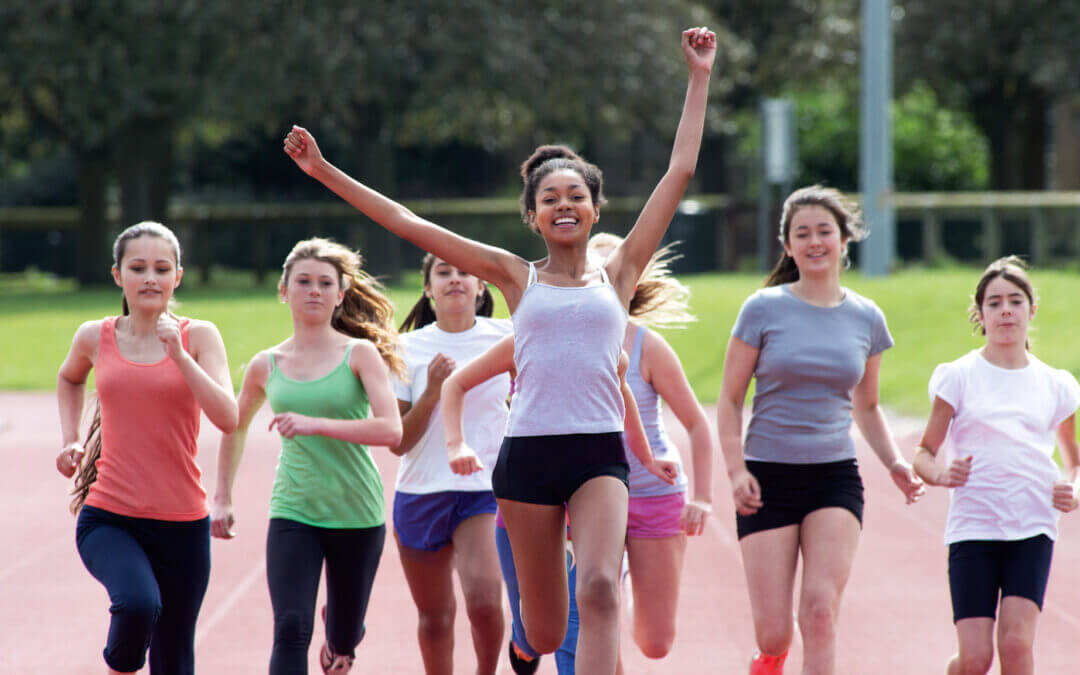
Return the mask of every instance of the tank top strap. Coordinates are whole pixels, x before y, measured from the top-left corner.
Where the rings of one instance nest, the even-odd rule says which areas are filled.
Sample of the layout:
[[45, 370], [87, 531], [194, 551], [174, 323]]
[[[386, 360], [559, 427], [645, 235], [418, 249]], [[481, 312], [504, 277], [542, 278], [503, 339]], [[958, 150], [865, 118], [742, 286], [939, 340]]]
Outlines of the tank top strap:
[[537, 282], [537, 272], [534, 263], [530, 261], [528, 264], [529, 270], [526, 288], [533, 285]]
[[606, 266], [602, 265], [599, 268], [601, 279], [604, 285], [612, 286], [607, 274], [606, 270]]
[[117, 350], [116, 333], [116, 326], [119, 316], [107, 317], [102, 321], [99, 344], [99, 354], [105, 352], [112, 352]]
[[181, 334], [182, 346], [184, 350], [190, 353], [190, 345], [189, 332], [192, 321], [188, 318], [180, 318], [179, 322]]
[[640, 364], [644, 337], [647, 330], [645, 326], [637, 326], [629, 362], [629, 371], [640, 371]]

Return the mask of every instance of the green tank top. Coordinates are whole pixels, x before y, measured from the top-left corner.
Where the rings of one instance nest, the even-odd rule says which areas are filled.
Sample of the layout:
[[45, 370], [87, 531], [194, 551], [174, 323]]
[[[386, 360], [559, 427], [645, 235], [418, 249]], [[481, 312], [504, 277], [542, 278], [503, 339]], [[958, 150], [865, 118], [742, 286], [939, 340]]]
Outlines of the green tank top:
[[[318, 527], [335, 528], [367, 528], [385, 524], [385, 510], [382, 482], [368, 447], [322, 436], [295, 436], [290, 439], [282, 437], [282, 444], [270, 505], [270, 518], [285, 518]], [[271, 369], [266, 388], [267, 397], [274, 413], [293, 412], [313, 417], [340, 419], [364, 419], [370, 417], [370, 405], [365, 389], [349, 366], [352, 345], [346, 351], [344, 360], [330, 373], [319, 379], [308, 381], [292, 380], [280, 372], [271, 353]]]

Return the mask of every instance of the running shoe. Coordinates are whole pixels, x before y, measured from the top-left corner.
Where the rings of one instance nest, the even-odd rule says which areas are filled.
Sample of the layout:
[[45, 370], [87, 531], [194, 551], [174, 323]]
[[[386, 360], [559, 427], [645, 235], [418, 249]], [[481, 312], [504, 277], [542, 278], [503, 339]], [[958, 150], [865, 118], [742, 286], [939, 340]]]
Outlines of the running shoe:
[[750, 665], [749, 675], [782, 675], [783, 671], [783, 665], [787, 655], [787, 652], [778, 656], [769, 656], [757, 651]]
[[526, 660], [515, 645], [511, 639], [508, 646], [509, 657], [512, 670], [516, 675], [531, 675], [537, 672], [540, 660], [540, 656], [536, 656], [530, 660]]
[[[319, 660], [321, 669], [325, 675], [342, 675], [349, 672], [354, 662], [354, 657], [343, 655], [335, 655], [330, 649], [327, 641], [324, 642], [320, 650]], [[321, 608], [320, 615], [324, 625], [324, 632], [326, 621], [326, 605]]]

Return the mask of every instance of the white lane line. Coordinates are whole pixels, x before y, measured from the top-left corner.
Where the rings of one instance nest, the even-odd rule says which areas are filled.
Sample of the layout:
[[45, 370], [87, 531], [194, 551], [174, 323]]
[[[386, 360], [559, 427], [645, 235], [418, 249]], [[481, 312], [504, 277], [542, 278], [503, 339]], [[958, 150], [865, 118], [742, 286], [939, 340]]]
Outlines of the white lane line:
[[254, 566], [218, 607], [205, 619], [200, 617], [199, 624], [195, 637], [195, 646], [198, 647], [202, 639], [222, 621], [253, 585], [257, 581], [265, 576], [265, 559]]

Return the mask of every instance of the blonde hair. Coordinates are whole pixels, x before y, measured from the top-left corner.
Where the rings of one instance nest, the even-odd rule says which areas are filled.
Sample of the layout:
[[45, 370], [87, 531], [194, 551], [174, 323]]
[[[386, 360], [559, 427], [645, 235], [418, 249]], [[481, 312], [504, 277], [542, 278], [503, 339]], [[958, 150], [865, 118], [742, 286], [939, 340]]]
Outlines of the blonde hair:
[[[673, 252], [677, 242], [673, 242], [658, 249], [649, 260], [642, 272], [629, 306], [629, 313], [635, 323], [646, 326], [668, 328], [681, 328], [689, 323], [697, 320], [689, 310], [690, 289], [671, 275], [670, 264], [682, 256]], [[596, 254], [597, 249], [614, 248], [622, 243], [623, 238], [610, 233], [598, 233], [589, 238], [588, 249]]]
[[400, 353], [400, 337], [393, 324], [393, 305], [383, 293], [381, 284], [361, 268], [362, 258], [357, 252], [329, 239], [316, 237], [298, 242], [286, 258], [279, 286], [286, 289], [293, 266], [299, 261], [312, 259], [329, 264], [338, 272], [340, 287], [344, 289], [344, 300], [335, 310], [331, 319], [332, 327], [343, 334], [372, 342], [391, 371], [402, 378], [407, 377], [405, 365]]

